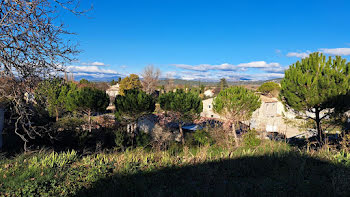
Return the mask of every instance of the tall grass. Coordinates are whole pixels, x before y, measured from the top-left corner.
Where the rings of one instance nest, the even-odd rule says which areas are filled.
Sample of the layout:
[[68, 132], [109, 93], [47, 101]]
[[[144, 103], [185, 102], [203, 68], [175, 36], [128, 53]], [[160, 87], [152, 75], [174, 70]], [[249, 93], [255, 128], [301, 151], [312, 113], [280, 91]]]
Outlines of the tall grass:
[[[329, 149], [310, 153], [300, 151], [283, 142], [263, 141], [262, 142], [239, 147], [224, 147], [210, 144], [192, 147], [183, 146], [181, 151], [155, 150], [150, 151], [142, 148], [127, 149], [123, 152], [101, 153], [84, 156], [79, 156], [74, 150], [60, 153], [43, 151], [30, 154], [23, 154], [11, 159], [4, 159], [0, 161], [0, 194], [6, 196], [35, 196], [40, 194], [42, 196], [71, 196], [77, 194], [79, 190], [90, 188], [99, 180], [113, 176], [131, 175], [140, 173], [155, 172], [163, 169], [176, 167], [177, 168], [231, 159], [235, 159], [265, 156], [273, 158], [278, 157], [283, 157], [291, 154], [303, 156], [303, 155], [331, 162], [338, 165], [350, 166], [350, 155], [345, 152], [335, 152]], [[289, 163], [294, 161], [285, 160]], [[302, 163], [297, 165], [303, 167]]]

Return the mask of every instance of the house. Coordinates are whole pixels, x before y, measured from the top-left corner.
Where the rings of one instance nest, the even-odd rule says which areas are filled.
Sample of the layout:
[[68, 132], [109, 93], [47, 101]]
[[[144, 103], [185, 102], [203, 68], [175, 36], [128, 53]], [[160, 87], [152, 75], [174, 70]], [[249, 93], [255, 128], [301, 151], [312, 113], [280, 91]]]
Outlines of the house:
[[[299, 134], [299, 129], [296, 127], [286, 123], [286, 120], [290, 119], [294, 119], [296, 115], [290, 111], [286, 111], [283, 104], [276, 98], [271, 98], [261, 95], [260, 99], [262, 103], [259, 109], [253, 112], [252, 117], [249, 121], [244, 121], [245, 124], [250, 125], [250, 129], [255, 129], [259, 131], [274, 132], [284, 133], [287, 137], [291, 137], [295, 135]], [[213, 106], [213, 98], [203, 100], [203, 111], [201, 114], [202, 117], [211, 118], [224, 119], [214, 112], [212, 108]]]
[[210, 90], [206, 90], [204, 93], [205, 96], [208, 97], [213, 97], [214, 95], [214, 94], [213, 90], [209, 89]]
[[115, 96], [119, 95], [119, 91], [120, 87], [119, 89], [119, 84], [115, 84], [117, 85], [109, 86], [111, 87], [106, 90], [106, 94], [107, 94], [111, 97], [117, 97]]
[[250, 121], [250, 128], [262, 131], [271, 132], [276, 132], [284, 134], [287, 137], [291, 137], [299, 134], [299, 128], [291, 124], [287, 124], [288, 120], [295, 120], [296, 114], [291, 111], [286, 110], [283, 104], [276, 98], [272, 98], [261, 95], [260, 99], [262, 103], [259, 109], [253, 112], [252, 117]]
[[221, 118], [219, 114], [214, 113], [213, 108], [213, 98], [208, 98], [210, 99], [206, 99], [202, 101], [203, 103], [203, 110], [200, 115], [202, 116], [200, 117], [211, 118], [215, 118], [219, 119]]

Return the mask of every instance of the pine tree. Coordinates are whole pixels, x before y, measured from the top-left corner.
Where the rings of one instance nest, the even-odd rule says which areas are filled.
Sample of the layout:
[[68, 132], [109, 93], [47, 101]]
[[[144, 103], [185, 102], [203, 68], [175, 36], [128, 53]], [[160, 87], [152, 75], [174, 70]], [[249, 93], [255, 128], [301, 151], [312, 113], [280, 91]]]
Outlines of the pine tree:
[[119, 120], [123, 120], [126, 122], [134, 122], [139, 118], [147, 114], [148, 114], [152, 113], [155, 109], [155, 101], [152, 96], [147, 94], [141, 90], [137, 89], [132, 89], [130, 90], [125, 90], [124, 95], [117, 95], [114, 102], [116, 109], [116, 116]]
[[235, 130], [235, 126], [241, 121], [247, 120], [251, 117], [253, 112], [261, 106], [261, 102], [259, 96], [254, 93], [254, 92], [247, 89], [243, 87], [238, 86], [234, 86], [226, 89], [220, 92], [213, 102], [213, 110], [225, 118], [225, 121], [228, 121], [232, 126], [233, 133], [235, 138], [236, 145], [239, 145], [237, 135]]
[[184, 136], [182, 128], [183, 124], [187, 121], [191, 121], [199, 117], [199, 115], [202, 111], [203, 107], [202, 101], [199, 96], [200, 95], [190, 92], [186, 92], [181, 89], [180, 89], [175, 92], [169, 92], [161, 95], [159, 98], [160, 107], [164, 110], [173, 113], [175, 116], [177, 122], [178, 120], [180, 135], [181, 133], [182, 142], [184, 145]]
[[270, 81], [271, 82], [266, 82], [261, 85], [258, 89], [258, 91], [265, 95], [270, 96], [278, 96], [278, 94], [280, 90], [280, 85], [274, 82]]
[[327, 114], [321, 117], [321, 112], [326, 109], [332, 109], [342, 104], [345, 100], [340, 100], [345, 94], [349, 92], [350, 86], [350, 77], [349, 73], [350, 67], [350, 63], [338, 56], [334, 58], [330, 57], [326, 58], [327, 57], [320, 53], [312, 53], [308, 57], [301, 60], [290, 66], [288, 70], [285, 71], [285, 76], [281, 83], [281, 89], [280, 96], [285, 105], [293, 109], [298, 112], [304, 113], [307, 111], [315, 115], [312, 117], [307, 117], [315, 121], [319, 140], [321, 143], [323, 134], [321, 125], [321, 121], [329, 115]]
[[68, 93], [67, 100], [67, 108], [71, 111], [78, 111], [82, 112], [88, 116], [89, 128], [90, 133], [91, 131], [92, 124], [91, 121], [91, 116], [93, 112], [104, 112], [106, 109], [110, 101], [108, 95], [103, 91], [95, 88], [89, 87], [82, 87], [84, 88], [80, 88], [76, 91], [71, 91]]
[[35, 91], [35, 99], [39, 107], [40, 106], [45, 106], [46, 109], [49, 113], [49, 115], [56, 118], [57, 122], [59, 118], [66, 110], [66, 97], [70, 89], [75, 88], [75, 84], [68, 83], [64, 80], [60, 78], [52, 78], [54, 79], [46, 80], [42, 81], [38, 86]]

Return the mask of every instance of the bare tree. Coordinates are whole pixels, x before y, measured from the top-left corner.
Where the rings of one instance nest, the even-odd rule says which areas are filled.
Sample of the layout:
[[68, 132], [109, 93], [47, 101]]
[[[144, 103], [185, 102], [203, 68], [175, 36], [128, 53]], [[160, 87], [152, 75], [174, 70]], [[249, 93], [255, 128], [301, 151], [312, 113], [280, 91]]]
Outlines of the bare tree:
[[173, 77], [169, 74], [167, 74], [166, 78], [167, 78], [166, 82], [165, 89], [166, 92], [173, 91], [173, 90], [175, 87], [175, 85]]
[[42, 134], [37, 124], [33, 123], [32, 118], [34, 111], [30, 96], [38, 81], [43, 78], [48, 78], [64, 70], [64, 66], [73, 60], [78, 51], [75, 44], [70, 41], [63, 38], [63, 36], [73, 34], [66, 30], [63, 24], [57, 22], [58, 10], [61, 8], [68, 10], [73, 13], [78, 15], [84, 13], [84, 11], [78, 11], [79, 2], [75, 0], [33, 0], [29, 1], [25, 0], [0, 0], [0, 69], [1, 77], [6, 78], [9, 82], [6, 84], [0, 84], [0, 98], [6, 98], [11, 101], [12, 111], [15, 124], [15, 133], [20, 136], [25, 143], [25, 151], [28, 140]]
[[159, 69], [154, 67], [153, 65], [148, 65], [150, 66], [145, 67], [141, 75], [143, 79], [142, 82], [143, 90], [148, 94], [152, 94], [156, 89], [158, 85], [159, 78], [161, 73]]

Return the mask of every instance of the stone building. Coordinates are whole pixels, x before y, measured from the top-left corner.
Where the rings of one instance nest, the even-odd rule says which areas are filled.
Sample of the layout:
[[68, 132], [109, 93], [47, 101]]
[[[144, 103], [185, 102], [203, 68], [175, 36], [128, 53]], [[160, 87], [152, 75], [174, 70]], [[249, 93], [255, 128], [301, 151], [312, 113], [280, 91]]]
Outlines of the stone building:
[[[250, 126], [251, 129], [255, 129], [259, 131], [273, 132], [277, 132], [285, 134], [288, 138], [299, 134], [299, 129], [291, 124], [286, 124], [287, 120], [294, 120], [295, 114], [290, 111], [286, 111], [283, 104], [276, 98], [271, 98], [261, 95], [260, 99], [262, 103], [260, 108], [253, 112], [252, 117], [249, 121], [245, 121], [244, 123]], [[213, 98], [203, 100], [203, 111], [201, 114], [202, 117], [220, 119], [224, 119], [214, 112], [212, 108], [213, 106]]]
[[202, 101], [203, 103], [203, 110], [200, 115], [202, 116], [200, 117], [211, 118], [221, 119], [220, 115], [219, 115], [215, 113], [214, 114], [213, 107], [213, 98], [210, 98]]

